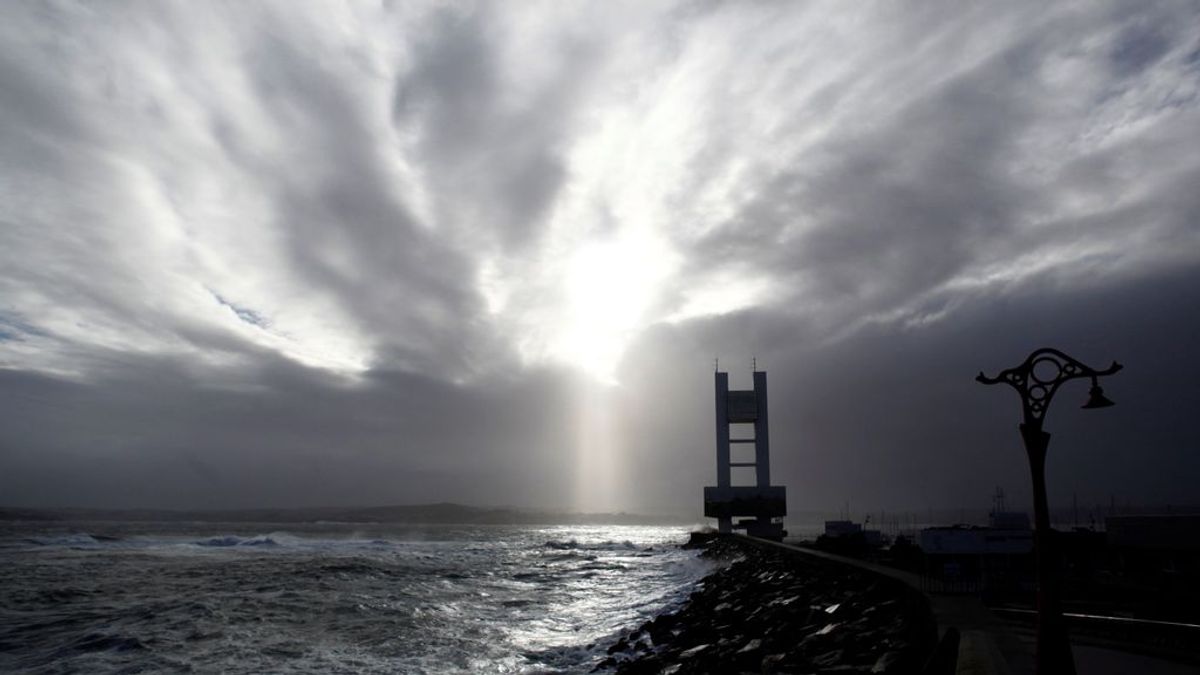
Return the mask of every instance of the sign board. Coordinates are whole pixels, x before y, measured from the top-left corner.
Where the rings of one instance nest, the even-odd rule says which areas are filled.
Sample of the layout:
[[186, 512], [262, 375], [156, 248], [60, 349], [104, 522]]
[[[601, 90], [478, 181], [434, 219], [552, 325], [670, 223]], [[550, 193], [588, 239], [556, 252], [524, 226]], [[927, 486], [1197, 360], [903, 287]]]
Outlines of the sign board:
[[752, 391], [729, 391], [727, 397], [727, 415], [729, 423], [748, 423], [755, 422], [758, 417], [756, 392]]

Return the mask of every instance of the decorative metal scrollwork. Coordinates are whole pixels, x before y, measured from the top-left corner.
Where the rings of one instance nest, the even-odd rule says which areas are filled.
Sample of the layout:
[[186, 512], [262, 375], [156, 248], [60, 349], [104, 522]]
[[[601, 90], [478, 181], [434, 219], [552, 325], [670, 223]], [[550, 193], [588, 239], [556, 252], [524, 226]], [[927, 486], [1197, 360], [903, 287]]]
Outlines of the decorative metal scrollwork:
[[1056, 349], [1040, 348], [1031, 353], [1021, 365], [1001, 371], [996, 377], [988, 377], [981, 371], [975, 379], [984, 384], [1006, 383], [1016, 389], [1022, 400], [1025, 424], [1041, 424], [1052, 398], [1062, 384], [1073, 379], [1090, 378], [1092, 382], [1092, 396], [1094, 400], [1105, 400], [1097, 381], [1098, 377], [1114, 374], [1123, 368], [1116, 360], [1105, 370], [1096, 370]]

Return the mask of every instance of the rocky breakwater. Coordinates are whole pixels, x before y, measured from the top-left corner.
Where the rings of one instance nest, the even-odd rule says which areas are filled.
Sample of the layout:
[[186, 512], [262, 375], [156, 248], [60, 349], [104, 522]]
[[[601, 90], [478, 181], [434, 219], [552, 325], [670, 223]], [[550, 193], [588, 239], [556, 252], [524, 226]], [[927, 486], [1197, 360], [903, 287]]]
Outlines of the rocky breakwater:
[[704, 579], [679, 611], [658, 616], [620, 639], [608, 649], [609, 656], [595, 669], [623, 674], [748, 673], [921, 673], [937, 642], [937, 625], [925, 597], [902, 582], [845, 565], [734, 537], [710, 537], [695, 545], [704, 548], [702, 555], [723, 561], [725, 565]]

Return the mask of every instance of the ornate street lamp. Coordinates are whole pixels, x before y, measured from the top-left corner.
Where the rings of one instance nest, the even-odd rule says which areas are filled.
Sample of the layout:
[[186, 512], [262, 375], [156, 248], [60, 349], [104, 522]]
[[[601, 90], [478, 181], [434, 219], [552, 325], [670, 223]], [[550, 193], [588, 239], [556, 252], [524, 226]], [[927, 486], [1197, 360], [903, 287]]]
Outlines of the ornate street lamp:
[[1050, 435], [1043, 430], [1043, 420], [1053, 396], [1063, 383], [1073, 379], [1090, 378], [1091, 387], [1085, 409], [1108, 407], [1115, 404], [1104, 395], [1097, 378], [1116, 373], [1123, 367], [1115, 361], [1105, 370], [1098, 371], [1055, 349], [1044, 348], [1033, 351], [1021, 365], [1001, 372], [992, 379], [980, 372], [976, 380], [984, 384], [1006, 383], [1016, 389], [1022, 400], [1023, 420], [1019, 427], [1030, 464], [1034, 495], [1036, 568], [1038, 585], [1038, 613], [1036, 671], [1039, 675], [1073, 675], [1075, 671], [1070, 645], [1062, 612], [1057, 549], [1051, 533], [1045, 483], [1045, 460]]

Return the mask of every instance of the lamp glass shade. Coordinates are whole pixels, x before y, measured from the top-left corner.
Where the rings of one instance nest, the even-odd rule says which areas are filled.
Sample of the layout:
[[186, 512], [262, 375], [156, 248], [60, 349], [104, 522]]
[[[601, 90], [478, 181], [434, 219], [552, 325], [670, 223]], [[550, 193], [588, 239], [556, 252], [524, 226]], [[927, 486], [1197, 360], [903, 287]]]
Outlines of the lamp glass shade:
[[1116, 404], [1104, 395], [1103, 389], [1100, 386], [1096, 385], [1090, 388], [1088, 401], [1081, 407], [1084, 409], [1092, 409], [1110, 407]]

